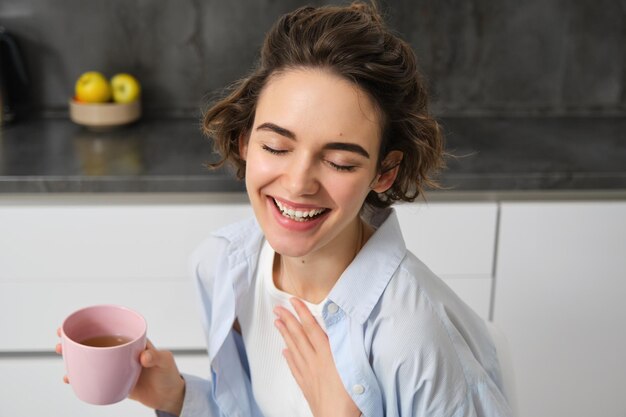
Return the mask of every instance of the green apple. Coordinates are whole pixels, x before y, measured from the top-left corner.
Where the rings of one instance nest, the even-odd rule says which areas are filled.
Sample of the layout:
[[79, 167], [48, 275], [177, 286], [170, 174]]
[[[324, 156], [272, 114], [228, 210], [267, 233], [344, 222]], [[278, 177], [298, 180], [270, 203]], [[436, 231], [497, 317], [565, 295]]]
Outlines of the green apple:
[[82, 74], [77, 81], [75, 85], [75, 98], [79, 101], [90, 103], [100, 103], [109, 101], [111, 97], [111, 88], [107, 79], [102, 73], [95, 71], [90, 71]]
[[125, 73], [120, 73], [112, 77], [110, 82], [112, 90], [113, 100], [117, 103], [129, 103], [139, 99], [141, 90], [140, 85], [136, 78], [129, 74]]

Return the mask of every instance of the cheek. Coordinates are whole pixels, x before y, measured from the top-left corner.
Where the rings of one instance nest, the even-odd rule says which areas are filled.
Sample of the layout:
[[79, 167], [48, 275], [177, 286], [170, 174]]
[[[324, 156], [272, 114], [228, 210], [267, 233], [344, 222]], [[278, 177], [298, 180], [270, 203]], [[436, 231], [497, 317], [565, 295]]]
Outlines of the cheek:
[[249, 151], [246, 166], [246, 170], [245, 179], [246, 187], [249, 193], [254, 190], [257, 192], [263, 188], [276, 181], [279, 176], [282, 169], [281, 166], [281, 161], [271, 157], [260, 152], [253, 152]]
[[276, 165], [263, 155], [259, 153], [249, 152], [248, 157], [246, 163], [246, 176], [248, 180], [248, 176], [251, 181], [257, 180], [259, 176], [266, 176], [275, 170]]
[[357, 207], [360, 209], [366, 197], [370, 190], [369, 185], [369, 180], [365, 177], [356, 177], [349, 179], [341, 178], [337, 178], [327, 181], [326, 189], [335, 201], [347, 207]]

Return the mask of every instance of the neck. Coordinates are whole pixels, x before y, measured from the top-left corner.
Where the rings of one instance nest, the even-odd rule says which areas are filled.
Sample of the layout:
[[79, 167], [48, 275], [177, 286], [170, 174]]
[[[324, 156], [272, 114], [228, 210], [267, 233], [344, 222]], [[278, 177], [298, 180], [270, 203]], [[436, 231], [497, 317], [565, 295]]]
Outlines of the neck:
[[332, 247], [328, 245], [323, 249], [302, 257], [289, 257], [276, 254], [274, 264], [274, 281], [277, 287], [284, 291], [314, 304], [321, 302], [329, 293], [339, 278], [355, 257], [360, 249], [373, 233], [371, 227], [362, 222], [359, 217], [355, 223], [351, 236], [346, 242], [351, 242]]

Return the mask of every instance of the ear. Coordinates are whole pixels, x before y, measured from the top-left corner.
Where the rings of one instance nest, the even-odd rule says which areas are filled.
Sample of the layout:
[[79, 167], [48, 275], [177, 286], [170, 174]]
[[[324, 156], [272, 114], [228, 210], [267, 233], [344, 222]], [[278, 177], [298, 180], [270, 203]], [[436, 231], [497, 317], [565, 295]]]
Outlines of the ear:
[[403, 152], [396, 150], [387, 153], [381, 165], [381, 170], [372, 183], [371, 189], [378, 193], [382, 193], [388, 190], [393, 184], [398, 174], [400, 164], [403, 158]]
[[245, 161], [246, 159], [248, 147], [248, 135], [243, 133], [239, 136], [238, 142], [239, 152], [240, 157]]

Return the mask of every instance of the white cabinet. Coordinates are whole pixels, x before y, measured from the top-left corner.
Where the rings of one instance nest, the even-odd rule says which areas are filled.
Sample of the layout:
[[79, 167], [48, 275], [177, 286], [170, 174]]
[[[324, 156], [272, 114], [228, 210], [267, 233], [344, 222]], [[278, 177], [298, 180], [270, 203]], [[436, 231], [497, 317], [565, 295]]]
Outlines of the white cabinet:
[[121, 304], [137, 310], [146, 316], [150, 338], [161, 347], [169, 349], [204, 349], [204, 340], [187, 265], [188, 255], [212, 230], [251, 215], [251, 209], [245, 201], [224, 203], [215, 197], [216, 201], [189, 201], [165, 197], [154, 203], [122, 196], [66, 197], [67, 202], [57, 196], [32, 200], [13, 199], [0, 204], [0, 310], [11, 313], [12, 319], [0, 314], [0, 334], [12, 336], [0, 338], [0, 351], [48, 351], [56, 340], [55, 330], [69, 313], [83, 306], [100, 303]]
[[515, 370], [520, 417], [590, 416], [626, 417], [625, 375], [626, 366], [626, 202], [569, 202], [518, 202], [502, 203], [496, 275], [494, 320], [505, 331], [510, 343]]

